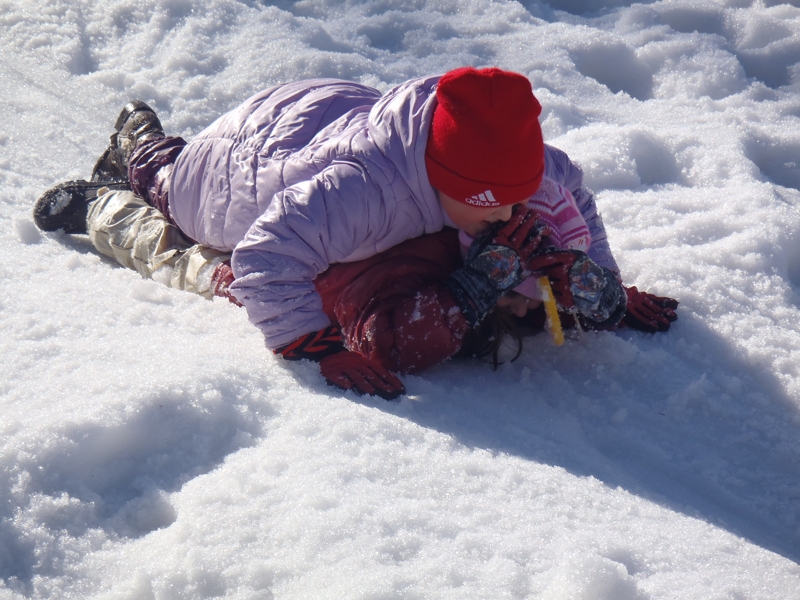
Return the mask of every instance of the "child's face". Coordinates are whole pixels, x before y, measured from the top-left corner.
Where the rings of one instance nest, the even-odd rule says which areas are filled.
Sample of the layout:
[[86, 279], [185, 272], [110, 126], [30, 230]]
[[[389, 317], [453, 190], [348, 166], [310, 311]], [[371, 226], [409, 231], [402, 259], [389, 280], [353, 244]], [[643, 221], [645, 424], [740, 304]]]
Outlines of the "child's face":
[[[473, 237], [480, 235], [489, 229], [493, 223], [500, 221], [506, 221], [511, 218], [514, 205], [510, 205], [498, 207], [475, 207], [456, 200], [437, 190], [440, 202], [445, 212], [455, 225]], [[519, 203], [525, 204], [525, 201]]]
[[520, 318], [525, 316], [527, 312], [539, 306], [541, 302], [537, 300], [530, 299], [523, 295], [513, 291], [509, 291], [500, 298], [497, 303], [497, 307], [510, 313]]

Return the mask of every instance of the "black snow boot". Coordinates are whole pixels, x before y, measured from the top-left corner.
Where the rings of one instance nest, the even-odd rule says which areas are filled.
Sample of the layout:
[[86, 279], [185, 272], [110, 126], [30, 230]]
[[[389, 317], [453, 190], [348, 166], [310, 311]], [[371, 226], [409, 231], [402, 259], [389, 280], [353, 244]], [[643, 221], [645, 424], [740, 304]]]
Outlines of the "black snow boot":
[[87, 234], [87, 217], [89, 204], [96, 199], [98, 190], [104, 187], [112, 189], [127, 189], [127, 183], [93, 182], [80, 180], [61, 183], [45, 192], [37, 201], [34, 207], [33, 215], [35, 223], [41, 230], [50, 232], [62, 229], [69, 234]]
[[115, 132], [111, 135], [109, 146], [97, 161], [92, 172], [91, 181], [109, 183], [128, 182], [128, 162], [133, 151], [138, 143], [164, 137], [163, 128], [154, 110], [144, 102], [139, 100], [132, 100], [124, 106], [115, 124]]

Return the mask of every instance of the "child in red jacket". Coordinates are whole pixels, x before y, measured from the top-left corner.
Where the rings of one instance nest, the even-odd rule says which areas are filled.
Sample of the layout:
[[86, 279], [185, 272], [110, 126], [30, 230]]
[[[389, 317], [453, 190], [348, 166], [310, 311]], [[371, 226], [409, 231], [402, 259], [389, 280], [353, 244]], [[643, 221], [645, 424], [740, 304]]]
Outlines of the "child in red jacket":
[[[553, 149], [544, 147], [538, 122], [540, 106], [524, 76], [497, 70], [460, 69], [441, 77], [431, 101], [432, 118], [419, 153], [412, 155], [413, 179], [425, 182], [424, 209], [385, 211], [379, 196], [356, 212], [290, 211], [281, 233], [254, 225], [250, 232], [260, 240], [256, 246], [238, 246], [236, 293], [248, 306], [249, 317], [270, 333], [273, 349], [288, 360], [316, 360], [327, 379], [343, 387], [392, 397], [405, 392], [401, 382], [386, 371], [385, 366], [402, 371], [418, 370], [447, 358], [468, 332], [477, 329], [497, 305], [509, 301], [509, 292], [534, 274], [549, 276], [561, 305], [593, 328], [614, 327], [626, 312], [631, 293], [623, 288], [609, 251], [601, 261], [604, 233], [593, 203], [586, 201], [584, 213], [598, 230], [591, 258], [579, 250], [553, 252], [564, 246], [551, 243], [537, 212], [526, 205], [545, 175], [559, 171], [564, 177], [579, 170]], [[225, 292], [234, 277], [220, 265], [226, 244], [213, 249], [187, 241], [168, 219], [168, 195], [178, 138], [166, 138], [154, 111], [144, 103], [134, 101], [121, 112], [108, 150], [98, 162], [90, 184], [72, 182], [53, 189], [36, 203], [36, 224], [48, 231], [62, 228], [68, 233], [88, 232], [97, 249], [150, 278], [168, 277], [170, 285], [206, 295]], [[389, 270], [409, 268], [371, 295], [366, 307], [335, 310], [338, 321], [307, 334], [311, 325], [330, 320], [332, 313], [321, 310], [321, 300], [310, 279], [338, 260], [353, 260], [443, 225], [457, 226], [472, 237], [462, 263], [430, 282], [394, 254], [379, 260], [401, 260]], [[358, 241], [362, 246], [333, 260], [318, 260], [333, 238], [349, 249], [352, 219], [378, 216], [360, 229], [378, 237]], [[270, 243], [270, 264], [254, 274], [244, 268], [243, 253], [257, 262], [261, 242]], [[401, 290], [414, 298], [386, 295], [407, 278], [416, 283]], [[271, 297], [268, 303], [243, 290], [247, 286]], [[108, 166], [121, 180], [97, 177]], [[297, 285], [303, 296], [284, 295], [284, 290]], [[235, 214], [228, 213], [223, 221], [241, 225]], [[304, 228], [302, 239], [290, 234], [295, 226]], [[391, 141], [403, 144], [403, 126]], [[99, 188], [119, 184], [119, 193]], [[306, 324], [289, 322], [289, 313]], [[340, 225], [332, 230], [327, 215]], [[674, 314], [662, 313], [667, 325]], [[139, 196], [123, 189], [128, 183]], [[375, 177], [386, 173], [376, 166]], [[337, 325], [345, 325], [345, 338]]]
[[[474, 327], [467, 322], [445, 282], [463, 263], [458, 230], [446, 229], [437, 233], [410, 240], [371, 258], [354, 263], [334, 265], [315, 280], [314, 285], [322, 298], [325, 312], [340, 328], [347, 348], [373, 360], [391, 371], [402, 373], [419, 372], [441, 363], [463, 351], [467, 342], [471, 351], [486, 347], [487, 338], [496, 334], [496, 326], [486, 323], [502, 312], [510, 317], [514, 326], [535, 331], [543, 331], [544, 313], [536, 299], [510, 290], [496, 302], [496, 308], [480, 326]], [[627, 301], [621, 323], [634, 328], [649, 331], [666, 331], [676, 319], [677, 301], [626, 288]], [[558, 265], [557, 269], [546, 267], [554, 283], [554, 292], [562, 308], [571, 303], [570, 291], [560, 279], [561, 260], [576, 254], [556, 251], [544, 253], [542, 260]], [[596, 329], [619, 327], [619, 319], [613, 317], [605, 322], [593, 322], [574, 310], [563, 310], [562, 319], [565, 325]]]

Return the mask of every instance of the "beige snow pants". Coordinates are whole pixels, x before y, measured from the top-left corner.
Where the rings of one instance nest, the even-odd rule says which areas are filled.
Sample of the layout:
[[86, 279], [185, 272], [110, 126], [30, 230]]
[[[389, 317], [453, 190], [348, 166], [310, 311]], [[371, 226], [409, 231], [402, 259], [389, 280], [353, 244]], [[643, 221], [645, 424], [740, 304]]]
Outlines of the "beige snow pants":
[[230, 254], [192, 243], [156, 209], [149, 205], [140, 197], [129, 191], [111, 190], [106, 188], [99, 191], [97, 200], [90, 205], [87, 217], [88, 233], [93, 244], [99, 252], [116, 260], [119, 264], [137, 271], [142, 277], [156, 280], [170, 287], [195, 293], [208, 298], [212, 298], [211, 280], [214, 270], [219, 263], [230, 258]]

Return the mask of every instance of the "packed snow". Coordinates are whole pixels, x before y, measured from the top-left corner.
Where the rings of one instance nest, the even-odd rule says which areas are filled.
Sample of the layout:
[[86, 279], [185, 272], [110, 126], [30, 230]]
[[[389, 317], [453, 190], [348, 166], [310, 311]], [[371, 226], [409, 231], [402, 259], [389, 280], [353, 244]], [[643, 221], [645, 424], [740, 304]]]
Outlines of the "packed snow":
[[[771, 0], [678, 0], [632, 3], [622, 0], [273, 0], [1, 0], [0, 5], [0, 312], [0, 598], [235, 599], [301, 598], [800, 599], [800, 3]], [[241, 308], [168, 289], [98, 255], [86, 237], [39, 233], [30, 213], [37, 196], [58, 181], [87, 177], [124, 102], [137, 97], [154, 105], [169, 133], [190, 137], [252, 93], [275, 83], [319, 76], [349, 78], [386, 90], [398, 82], [464, 65], [497, 66], [528, 75], [544, 108], [541, 119], [547, 142], [565, 150], [585, 168], [626, 283], [680, 300], [679, 320], [668, 334], [590, 333], [556, 348], [543, 334], [526, 340], [522, 357], [493, 371], [485, 361], [454, 361], [405, 380], [409, 393], [399, 404], [337, 391], [324, 383], [314, 365], [282, 362], [271, 354]]]

